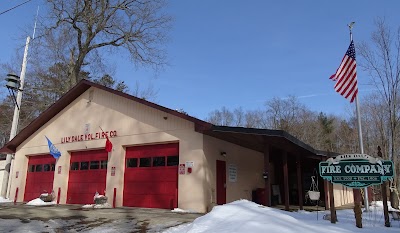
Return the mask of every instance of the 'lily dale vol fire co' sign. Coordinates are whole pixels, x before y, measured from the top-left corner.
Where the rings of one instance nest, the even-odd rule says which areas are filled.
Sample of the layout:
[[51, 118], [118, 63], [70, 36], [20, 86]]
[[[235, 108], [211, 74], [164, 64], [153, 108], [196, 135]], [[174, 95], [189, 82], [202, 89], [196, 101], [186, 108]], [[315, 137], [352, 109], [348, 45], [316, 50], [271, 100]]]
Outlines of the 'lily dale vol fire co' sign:
[[319, 163], [319, 172], [321, 177], [333, 183], [337, 183], [352, 188], [363, 188], [372, 185], [380, 184], [394, 176], [394, 169], [392, 161], [378, 159], [365, 154], [343, 154], [345, 155], [340, 155], [335, 158], [329, 158], [327, 161]]

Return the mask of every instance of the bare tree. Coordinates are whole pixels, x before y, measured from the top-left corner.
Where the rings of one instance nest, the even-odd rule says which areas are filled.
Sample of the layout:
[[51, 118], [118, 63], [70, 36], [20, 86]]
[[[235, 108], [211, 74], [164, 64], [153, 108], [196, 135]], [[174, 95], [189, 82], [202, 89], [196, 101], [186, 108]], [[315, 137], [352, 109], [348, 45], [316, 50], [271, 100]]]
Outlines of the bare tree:
[[265, 112], [261, 110], [250, 110], [245, 113], [245, 125], [243, 126], [250, 128], [267, 128], [268, 123], [266, 121]]
[[[385, 106], [383, 109], [388, 117], [387, 126], [388, 124], [388, 132], [389, 150], [386, 152], [389, 154], [389, 158], [393, 160], [394, 164], [397, 165], [396, 174], [399, 174], [400, 169], [397, 163], [399, 156], [398, 146], [399, 136], [398, 138], [400, 118], [399, 103], [400, 71], [400, 26], [396, 31], [392, 32], [383, 19], [378, 19], [375, 21], [377, 30], [372, 33], [372, 47], [365, 42], [359, 46], [359, 53], [363, 59], [360, 65], [370, 75], [372, 83], [378, 89], [378, 93], [382, 96], [383, 102]], [[392, 207], [399, 207], [399, 202], [393, 191], [391, 194]], [[399, 186], [399, 179], [395, 179], [398, 188]]]
[[68, 65], [68, 78], [70, 87], [74, 86], [81, 78], [80, 73], [90, 56], [97, 59], [101, 59], [99, 51], [106, 52], [114, 52], [127, 51], [129, 54], [133, 63], [137, 65], [141, 65], [150, 66], [156, 69], [166, 65], [166, 53], [162, 46], [167, 38], [167, 34], [172, 18], [165, 14], [163, 10], [166, 4], [164, 0], [144, 0], [142, 1], [132, 0], [46, 0], [49, 7], [47, 18], [43, 23], [43, 27], [42, 36], [53, 37], [56, 41], [60, 38], [65, 38], [64, 46], [58, 48], [60, 52], [58, 57], [63, 59]]
[[[383, 100], [381, 95], [378, 93], [374, 93], [363, 98], [362, 115], [361, 113], [362, 118], [364, 135], [364, 144], [366, 152], [370, 154], [375, 154], [377, 145], [381, 147], [383, 151], [389, 151], [389, 145], [388, 141], [389, 135], [388, 136], [389, 129], [388, 131], [389, 125], [386, 123], [389, 122], [389, 117], [385, 109], [386, 106]], [[389, 159], [387, 152], [383, 154], [384, 159]]]
[[227, 126], [231, 126], [235, 125], [234, 120], [234, 115], [228, 108], [224, 107], [222, 107], [221, 110], [215, 110], [210, 113], [209, 112], [209, 116], [206, 120], [211, 123], [216, 125]]
[[274, 98], [271, 100], [266, 102], [265, 107], [266, 105], [266, 111], [268, 120], [271, 128], [284, 130], [290, 132], [294, 127], [298, 121], [298, 115], [307, 108], [301, 104], [295, 96], [290, 96], [284, 99], [278, 98]]
[[135, 97], [141, 98], [145, 100], [151, 101], [155, 101], [158, 94], [158, 90], [156, 89], [155, 89], [154, 85], [150, 83], [147, 87], [144, 87], [137, 81], [136, 80], [134, 88], [132, 92], [132, 95], [137, 96]]

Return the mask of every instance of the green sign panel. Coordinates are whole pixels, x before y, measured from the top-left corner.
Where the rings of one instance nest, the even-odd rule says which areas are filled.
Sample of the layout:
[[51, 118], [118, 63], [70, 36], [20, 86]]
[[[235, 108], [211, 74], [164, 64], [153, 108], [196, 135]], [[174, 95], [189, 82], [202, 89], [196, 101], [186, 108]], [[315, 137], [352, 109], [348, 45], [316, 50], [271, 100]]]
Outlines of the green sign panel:
[[362, 155], [366, 158], [362, 159], [360, 154], [355, 155], [340, 155], [334, 159], [330, 159], [325, 162], [320, 162], [319, 167], [319, 173], [321, 177], [333, 183], [341, 184], [351, 188], [362, 188], [374, 185], [380, 184], [394, 176], [394, 167], [392, 161], [376, 159], [367, 155]]

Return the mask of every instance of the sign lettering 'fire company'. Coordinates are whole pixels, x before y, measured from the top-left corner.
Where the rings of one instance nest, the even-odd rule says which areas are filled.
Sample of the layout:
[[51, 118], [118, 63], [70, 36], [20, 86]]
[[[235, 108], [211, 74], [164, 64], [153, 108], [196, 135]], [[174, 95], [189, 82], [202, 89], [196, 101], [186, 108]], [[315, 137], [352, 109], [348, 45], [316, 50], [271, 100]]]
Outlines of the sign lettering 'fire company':
[[340, 155], [335, 158], [331, 158], [324, 162], [320, 162], [319, 167], [319, 172], [321, 177], [333, 183], [337, 183], [352, 188], [363, 188], [372, 185], [380, 184], [394, 176], [394, 169], [392, 161], [382, 160], [363, 154], [347, 154], [343, 155]]

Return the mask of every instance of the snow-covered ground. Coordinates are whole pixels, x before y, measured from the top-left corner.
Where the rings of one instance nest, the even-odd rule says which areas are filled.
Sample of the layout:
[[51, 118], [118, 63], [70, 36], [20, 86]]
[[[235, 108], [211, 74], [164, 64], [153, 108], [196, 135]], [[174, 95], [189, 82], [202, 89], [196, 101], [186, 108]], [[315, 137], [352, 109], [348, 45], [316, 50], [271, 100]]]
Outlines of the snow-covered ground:
[[[160, 225], [148, 227], [146, 232], [183, 233], [260, 233], [258, 232], [281, 233], [320, 232], [329, 233], [348, 233], [352, 232], [375, 233], [381, 233], [400, 232], [400, 221], [391, 221], [392, 227], [388, 228], [384, 226], [384, 222], [381, 202], [375, 203], [370, 207], [370, 212], [363, 212], [363, 229], [355, 228], [355, 223], [353, 210], [343, 210], [337, 211], [339, 221], [335, 224], [323, 219], [324, 215], [329, 214], [329, 211], [309, 212], [305, 211], [289, 212], [263, 206], [254, 203], [246, 200], [241, 200], [219, 206], [216, 206], [210, 213], [198, 218], [191, 223], [182, 225], [180, 222], [172, 222], [167, 225]], [[0, 232], [94, 232], [98, 233], [119, 232], [135, 232], [138, 228], [138, 223], [131, 219], [122, 219], [105, 222], [98, 222], [94, 221], [84, 224], [77, 219], [66, 220], [58, 219], [52, 219], [48, 221], [43, 221], [24, 219], [1, 219], [0, 224]], [[31, 202], [36, 206], [49, 205], [36, 199]], [[172, 212], [188, 213], [193, 211], [186, 210], [176, 209]], [[9, 202], [11, 200], [0, 198], [0, 202]], [[85, 208], [95, 208], [92, 204]], [[399, 211], [394, 209], [389, 208], [392, 211]]]
[[12, 200], [6, 199], [0, 196], [0, 203], [5, 203], [12, 202]]
[[297, 233], [301, 232], [314, 233], [318, 233], [322, 232], [327, 233], [345, 233], [352, 232], [379, 233], [400, 232], [400, 221], [393, 221], [391, 228], [384, 227], [384, 222], [382, 208], [382, 204], [371, 206], [371, 212], [363, 213], [363, 229], [356, 228], [353, 210], [343, 210], [337, 211], [338, 219], [337, 223], [333, 224], [326, 220], [322, 217], [330, 211], [319, 211], [317, 217], [317, 212], [297, 211], [299, 212], [288, 212], [259, 205], [246, 200], [241, 200], [220, 206], [216, 206], [210, 213], [198, 218], [192, 223], [180, 226], [166, 230], [164, 233], [223, 233], [245, 233], [249, 232], [254, 233]]

